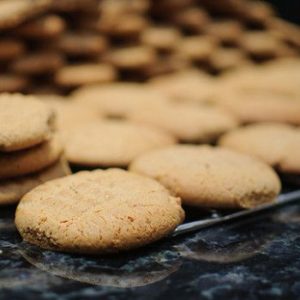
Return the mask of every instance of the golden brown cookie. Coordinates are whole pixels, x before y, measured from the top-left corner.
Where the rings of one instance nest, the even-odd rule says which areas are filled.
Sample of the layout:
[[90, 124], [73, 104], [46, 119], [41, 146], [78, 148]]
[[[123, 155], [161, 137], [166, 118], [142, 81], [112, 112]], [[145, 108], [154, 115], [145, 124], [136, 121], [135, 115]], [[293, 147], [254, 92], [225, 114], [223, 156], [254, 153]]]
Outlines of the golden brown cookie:
[[23, 38], [37, 40], [53, 39], [58, 37], [65, 31], [66, 23], [63, 18], [57, 15], [46, 15], [35, 20], [31, 20], [15, 29], [15, 34]]
[[54, 95], [44, 95], [38, 97], [45, 101], [46, 101], [49, 106], [55, 111], [57, 119], [57, 127], [60, 133], [62, 133], [68, 130], [82, 125], [94, 121], [99, 120], [102, 116], [100, 112], [87, 104], [86, 106], [84, 102], [75, 101], [67, 97], [60, 96]]
[[154, 78], [149, 82], [151, 86], [160, 92], [170, 97], [176, 101], [188, 102], [203, 103], [210, 102], [215, 90], [215, 85], [214, 78], [202, 73], [195, 69], [188, 69], [186, 70], [180, 71], [173, 74], [169, 74], [160, 76]]
[[63, 35], [60, 39], [58, 43], [58, 48], [64, 53], [69, 56], [74, 57], [94, 57], [102, 54], [107, 48], [107, 40], [103, 37], [98, 34], [93, 34], [85, 32], [83, 33], [70, 33]]
[[54, 123], [54, 112], [46, 105], [33, 96], [27, 96], [19, 94], [2, 94], [0, 97], [0, 151], [14, 151], [23, 149], [34, 146], [48, 139], [52, 134]]
[[25, 194], [37, 186], [50, 180], [58, 178], [65, 176], [70, 175], [70, 170], [65, 160], [61, 159], [60, 161], [49, 167], [37, 173], [25, 176], [0, 181], [0, 205], [5, 205], [17, 203]]
[[132, 46], [120, 48], [113, 50], [107, 55], [106, 59], [108, 63], [110, 63], [118, 69], [131, 71], [134, 70], [141, 70], [156, 62], [157, 57], [155, 52], [152, 48], [144, 46]]
[[29, 174], [37, 172], [49, 166], [58, 160], [62, 152], [62, 147], [61, 142], [57, 136], [54, 136], [52, 139], [41, 144], [25, 150], [21, 150], [7, 153], [0, 153], [0, 179], [7, 179], [15, 177]]
[[1, 39], [0, 42], [0, 61], [2, 61], [6, 62], [9, 60], [11, 60], [21, 55], [25, 52], [25, 44], [20, 41], [16, 39]]
[[17, 208], [16, 217], [16, 225], [24, 240], [46, 249], [69, 252], [95, 254], [110, 253], [140, 247], [160, 239], [171, 233], [184, 219], [184, 213], [181, 207], [179, 198], [172, 197], [164, 187], [154, 180], [118, 169], [111, 169], [104, 171], [82, 172], [60, 179], [53, 180], [38, 187], [24, 196]]
[[69, 162], [75, 165], [93, 167], [127, 167], [130, 162], [139, 155], [147, 151], [175, 143], [175, 139], [170, 135], [158, 129], [133, 123], [126, 121], [109, 120], [105, 121], [92, 122], [73, 129], [66, 133], [64, 141], [66, 157]]
[[164, 103], [169, 101], [169, 98], [163, 95], [145, 84], [131, 83], [112, 83], [108, 84], [89, 86], [80, 88], [73, 93], [73, 96], [76, 101], [83, 105], [88, 105], [107, 116], [121, 118], [127, 117], [132, 111], [145, 109], [149, 106]]
[[2, 0], [0, 3], [0, 29], [4, 29], [13, 27], [21, 23], [28, 18], [32, 17], [46, 10], [49, 6], [51, 1], [49, 0]]
[[178, 45], [177, 50], [179, 54], [185, 57], [189, 60], [193, 62], [206, 62], [209, 58], [216, 47], [216, 45], [215, 40], [208, 36], [190, 36], [192, 37], [187, 37], [183, 39], [182, 40]]
[[261, 204], [273, 201], [280, 191], [280, 182], [275, 172], [266, 164], [249, 156], [221, 148], [217, 148], [206, 146], [198, 146], [178, 145], [148, 152], [134, 160], [130, 166], [130, 170], [150, 177], [157, 180], [169, 189], [176, 195], [182, 198], [183, 203], [187, 205], [212, 208], [247, 208], [254, 207]]
[[241, 24], [237, 21], [233, 20], [227, 20], [223, 21], [218, 21], [212, 22], [206, 26], [205, 30], [207, 34], [213, 37], [222, 44], [231, 46], [232, 45], [238, 45], [243, 35], [243, 28]]
[[175, 24], [180, 27], [184, 30], [193, 33], [202, 33], [205, 29], [206, 27], [209, 23], [209, 17], [206, 12], [206, 11], [198, 7], [192, 7], [194, 6], [178, 11], [178, 12], [170, 16], [170, 18], [173, 24]]
[[114, 68], [108, 64], [79, 64], [77, 65], [72, 65], [66, 66], [60, 69], [55, 75], [55, 81], [59, 86], [66, 87], [76, 87], [80, 86], [101, 83], [105, 83], [113, 81], [118, 77]]
[[300, 144], [300, 129], [288, 125], [277, 123], [263, 123], [259, 124], [255, 124], [239, 128], [227, 133], [219, 139], [219, 144], [227, 148], [260, 158], [262, 160], [273, 167], [280, 172], [287, 173], [293, 173], [300, 174], [300, 156], [299, 152]]
[[3, 74], [5, 75], [0, 75], [0, 93], [8, 92], [9, 93], [23, 92], [30, 86], [30, 82], [29, 81], [26, 77], [17, 75], [7, 74]]
[[297, 96], [286, 94], [275, 93], [275, 92], [256, 89], [235, 89], [237, 90], [223, 91], [221, 89], [219, 97], [218, 104], [221, 108], [226, 110], [235, 116], [243, 123], [268, 122], [279, 122], [288, 123], [296, 125], [300, 125], [300, 102]]
[[236, 127], [238, 123], [234, 117], [222, 110], [208, 106], [198, 106], [186, 104], [164, 104], [166, 105], [153, 106], [143, 110], [134, 110], [128, 118], [139, 123], [153, 126], [165, 130], [175, 136], [179, 140], [183, 142], [197, 143], [202, 142], [209, 142], [213, 141], [223, 133]]
[[180, 31], [175, 28], [169, 27], [149, 27], [148, 29], [144, 30], [142, 34], [140, 39], [141, 39], [142, 44], [152, 47], [160, 51], [171, 51], [175, 49], [180, 42], [181, 36]]
[[56, 52], [47, 51], [45, 52], [39, 52], [22, 56], [14, 61], [11, 66], [11, 70], [17, 74], [28, 75], [36, 75], [51, 74], [63, 66], [64, 62], [64, 59], [62, 55]]

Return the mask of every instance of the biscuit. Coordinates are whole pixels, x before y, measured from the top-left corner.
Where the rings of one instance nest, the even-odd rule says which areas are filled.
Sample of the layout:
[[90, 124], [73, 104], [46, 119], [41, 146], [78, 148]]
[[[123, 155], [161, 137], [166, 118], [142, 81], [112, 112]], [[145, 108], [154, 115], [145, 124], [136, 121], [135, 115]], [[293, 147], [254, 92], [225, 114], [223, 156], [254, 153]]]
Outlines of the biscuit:
[[26, 77], [17, 75], [7, 74], [2, 74], [4, 75], [0, 75], [0, 93], [4, 93], [5, 92], [9, 93], [24, 92], [30, 86], [30, 82], [29, 81]]
[[14, 178], [0, 181], [0, 205], [5, 205], [17, 203], [25, 194], [37, 186], [41, 184], [50, 180], [65, 176], [70, 174], [69, 168], [67, 164], [63, 159], [53, 165], [37, 173], [21, 177]]
[[93, 57], [102, 54], [106, 50], [108, 45], [106, 39], [98, 34], [97, 35], [88, 33], [70, 33], [63, 35], [60, 39], [58, 43], [58, 48], [64, 53], [68, 56], [75, 57]]
[[48, 51], [44, 52], [39, 52], [31, 54], [26, 55], [14, 60], [10, 68], [14, 72], [18, 74], [25, 75], [36, 75], [51, 74], [63, 66], [64, 62], [64, 59], [62, 55], [55, 52]]
[[147, 151], [175, 143], [175, 139], [170, 135], [161, 130], [125, 121], [109, 120], [105, 121], [92, 122], [69, 131], [65, 136], [65, 151], [67, 160], [74, 165], [93, 167], [126, 167], [133, 159]]
[[133, 14], [119, 14], [111, 16], [102, 15], [98, 23], [98, 30], [102, 33], [113, 37], [114, 38], [132, 40], [137, 39], [141, 33], [147, 26], [147, 19], [141, 15]]
[[176, 45], [180, 42], [181, 36], [180, 31], [174, 28], [170, 27], [149, 27], [148, 29], [144, 30], [140, 38], [141, 39], [141, 43], [154, 48], [160, 51], [166, 51], [168, 52], [173, 50], [178, 46]]
[[6, 62], [9, 60], [11, 60], [25, 53], [25, 46], [21, 41], [14, 39], [1, 39], [0, 42], [0, 61]]
[[250, 155], [256, 156], [282, 173], [291, 173], [300, 174], [300, 157], [299, 153], [300, 141], [300, 129], [288, 125], [277, 123], [263, 123], [259, 124], [255, 124], [233, 130], [220, 138], [219, 144], [224, 147]]
[[78, 64], [76, 65], [72, 65], [66, 66], [60, 69], [55, 75], [55, 81], [59, 86], [64, 87], [76, 87], [84, 85], [88, 85], [100, 83], [105, 83], [113, 81], [118, 77], [114, 68], [108, 64]]
[[45, 11], [49, 7], [51, 0], [2, 0], [0, 3], [0, 29], [4, 29], [11, 28], [21, 23], [25, 20], [36, 15]]
[[35, 20], [31, 20], [27, 23], [23, 24], [14, 30], [15, 34], [23, 38], [36, 40], [53, 39], [58, 37], [64, 32], [66, 25], [64, 19], [57, 15], [46, 15]]
[[205, 30], [206, 34], [207, 34], [213, 37], [220, 43], [226, 46], [237, 45], [238, 45], [243, 35], [243, 29], [242, 25], [238, 22], [234, 20], [226, 20], [224, 21], [218, 21], [212, 22], [207, 26]]
[[52, 133], [54, 125], [54, 112], [46, 105], [33, 96], [26, 96], [19, 94], [2, 94], [0, 97], [0, 151], [14, 151], [23, 149], [34, 146], [48, 139]]
[[114, 66], [119, 69], [124, 70], [132, 71], [133, 70], [140, 70], [145, 68], [151, 65], [155, 62], [157, 58], [156, 53], [152, 48], [144, 46], [128, 46], [130, 47], [125, 47], [112, 50], [110, 52], [106, 57], [106, 61]]
[[165, 96], [144, 84], [132, 83], [111, 83], [113, 84], [108, 84], [89, 86], [80, 88], [73, 93], [74, 99], [84, 105], [89, 105], [93, 107], [98, 111], [109, 117], [124, 118], [129, 116], [132, 111], [144, 109], [149, 106], [164, 103], [169, 101], [168, 97]]
[[134, 111], [130, 114], [129, 119], [139, 123], [150, 125], [165, 130], [176, 137], [179, 141], [184, 142], [196, 143], [203, 142], [209, 142], [213, 141], [223, 133], [236, 127], [238, 123], [235, 118], [226, 112], [216, 108], [208, 106], [199, 106], [184, 104], [165, 104], [167, 105], [153, 106], [143, 110], [138, 110]]
[[216, 45], [214, 41], [211, 37], [205, 36], [193, 36], [191, 37], [187, 37], [183, 39], [182, 40], [180, 44], [179, 42], [177, 49], [178, 53], [190, 60], [194, 62], [206, 62], [209, 58], [216, 47]]
[[172, 16], [170, 17], [173, 24], [177, 24], [176, 25], [181, 27], [184, 31], [186, 31], [190, 33], [202, 33], [206, 27], [209, 23], [209, 17], [207, 13], [202, 9], [197, 7], [192, 6], [176, 13]]
[[130, 166], [130, 170], [153, 178], [157, 180], [178, 196], [182, 198], [183, 203], [187, 205], [212, 208], [229, 208], [233, 209], [240, 208], [250, 208], [265, 203], [273, 201], [280, 191], [280, 182], [278, 177], [271, 167], [258, 160], [240, 153], [220, 148], [215, 148], [208, 146], [178, 145], [148, 152], [134, 160]]
[[228, 91], [224, 91], [217, 97], [219, 98], [218, 105], [232, 114], [242, 123], [269, 122], [282, 122], [296, 125], [300, 125], [300, 102], [297, 96], [282, 93], [282, 94], [266, 90], [252, 89], [235, 89]]
[[171, 233], [184, 219], [184, 213], [181, 207], [179, 198], [172, 197], [164, 187], [154, 180], [118, 169], [112, 169], [104, 171], [82, 172], [60, 179], [53, 180], [38, 187], [24, 196], [17, 208], [15, 223], [24, 240], [46, 249], [76, 253], [97, 254], [117, 252], [140, 247], [160, 239]]
[[214, 94], [215, 88], [215, 80], [211, 77], [204, 73], [202, 73], [195, 69], [187, 69], [176, 73], [159, 76], [149, 81], [151, 87], [166, 95], [170, 97], [176, 101], [202, 103], [210, 102]]
[[55, 135], [52, 139], [41, 144], [25, 150], [21, 150], [8, 153], [0, 153], [0, 163], [1, 167], [0, 172], [0, 179], [7, 179], [15, 177], [29, 174], [37, 172], [49, 166], [58, 160], [63, 150], [60, 141]]
[[60, 96], [54, 95], [44, 95], [38, 97], [45, 101], [49, 104], [49, 106], [55, 111], [57, 119], [56, 123], [57, 123], [58, 132], [62, 133], [67, 130], [77, 127], [90, 122], [94, 120], [99, 120], [101, 117], [101, 113], [90, 106], [83, 103], [77, 101], [73, 101], [67, 97]]

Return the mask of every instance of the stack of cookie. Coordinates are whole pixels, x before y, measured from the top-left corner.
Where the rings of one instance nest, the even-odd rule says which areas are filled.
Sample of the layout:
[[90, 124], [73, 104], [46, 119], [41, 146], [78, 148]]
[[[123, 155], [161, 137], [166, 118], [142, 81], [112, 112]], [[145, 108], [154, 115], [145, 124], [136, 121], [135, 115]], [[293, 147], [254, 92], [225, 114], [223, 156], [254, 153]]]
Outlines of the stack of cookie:
[[31, 96], [24, 96], [16, 94], [1, 94], [0, 99], [0, 182], [0, 204], [10, 204], [18, 202], [22, 196], [36, 186], [51, 179], [61, 177], [69, 174], [69, 170], [67, 164], [61, 157], [63, 149], [54, 129], [55, 123], [54, 113], [48, 106]]
[[162, 74], [171, 73], [193, 67], [208, 73], [219, 74], [229, 70], [284, 57], [298, 57], [300, 48], [300, 31], [298, 27], [279, 19], [271, 6], [261, 1], [239, 0], [219, 0], [214, 2], [202, 0], [165, 0], [161, 1], [147, 0], [92, 0], [86, 1], [64, 0], [1, 0], [0, 5], [0, 40], [0, 92], [51, 93], [65, 94], [80, 86], [110, 82], [119, 80], [144, 81]]

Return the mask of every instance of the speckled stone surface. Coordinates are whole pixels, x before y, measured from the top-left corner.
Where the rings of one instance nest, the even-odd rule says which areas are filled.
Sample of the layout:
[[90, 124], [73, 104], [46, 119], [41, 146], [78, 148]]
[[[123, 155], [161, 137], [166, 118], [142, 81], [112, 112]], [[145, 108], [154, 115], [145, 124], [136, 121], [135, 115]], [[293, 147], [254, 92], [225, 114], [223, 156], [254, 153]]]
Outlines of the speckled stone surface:
[[203, 230], [197, 233], [171, 240], [165, 240], [135, 252], [116, 256], [98, 257], [87, 257], [46, 251], [22, 242], [13, 224], [14, 208], [1, 208], [0, 215], [0, 299], [23, 299], [59, 299], [63, 300], [84, 299], [165, 299], [204, 299], [211, 300], [241, 299], [245, 300], [266, 299], [300, 299], [300, 202], [253, 218]]

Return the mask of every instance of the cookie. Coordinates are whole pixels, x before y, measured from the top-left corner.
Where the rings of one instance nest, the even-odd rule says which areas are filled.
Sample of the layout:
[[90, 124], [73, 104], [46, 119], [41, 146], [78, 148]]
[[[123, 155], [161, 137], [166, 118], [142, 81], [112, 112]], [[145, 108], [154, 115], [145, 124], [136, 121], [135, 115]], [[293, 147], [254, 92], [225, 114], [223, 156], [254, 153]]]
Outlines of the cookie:
[[84, 85], [88, 85], [100, 83], [105, 83], [113, 81], [118, 77], [114, 68], [108, 64], [98, 64], [82, 64], [72, 65], [66, 66], [60, 69], [55, 75], [55, 81], [59, 86], [64, 87], [76, 87]]
[[24, 196], [17, 208], [15, 223], [24, 240], [46, 249], [76, 253], [97, 254], [117, 252], [140, 247], [160, 239], [168, 235], [183, 221], [184, 213], [181, 207], [179, 198], [172, 197], [166, 189], [154, 180], [118, 169], [112, 169], [104, 171], [82, 172], [60, 179], [53, 180], [38, 187]]
[[238, 124], [234, 117], [224, 111], [208, 106], [199, 106], [184, 104], [165, 104], [167, 105], [153, 106], [146, 109], [133, 111], [129, 117], [129, 119], [139, 123], [153, 126], [165, 130], [173, 135], [182, 142], [196, 143], [213, 141], [223, 133], [236, 127]]
[[48, 139], [52, 133], [54, 125], [54, 112], [46, 105], [33, 96], [26, 96], [19, 94], [2, 94], [0, 97], [0, 151], [16, 151], [34, 146]]
[[41, 144], [25, 150], [21, 150], [8, 153], [0, 153], [0, 163], [1, 167], [0, 172], [0, 179], [7, 179], [15, 177], [29, 174], [37, 172], [49, 166], [58, 160], [62, 152], [62, 146], [60, 140], [55, 135], [52, 139]]
[[66, 27], [66, 23], [63, 18], [57, 15], [46, 15], [35, 20], [31, 20], [15, 29], [14, 32], [19, 36], [26, 39], [36, 40], [53, 39], [59, 37], [64, 31]]
[[156, 62], [156, 52], [152, 48], [144, 46], [128, 46], [130, 47], [125, 47], [112, 50], [110, 52], [107, 56], [106, 61], [114, 66], [119, 69], [124, 70], [130, 71], [135, 70], [140, 70], [145, 68]]
[[227, 133], [219, 139], [219, 144], [224, 147], [250, 155], [257, 157], [282, 173], [291, 173], [300, 174], [300, 156], [298, 151], [300, 146], [300, 129], [288, 125], [276, 123], [263, 123], [259, 124], [255, 124], [239, 128]]
[[100, 55], [106, 51], [108, 45], [106, 39], [98, 34], [93, 34], [84, 32], [86, 33], [70, 33], [63, 35], [60, 39], [58, 43], [58, 48], [64, 53], [68, 56], [75, 57], [94, 57]]
[[207, 34], [213, 37], [220, 43], [226, 46], [240, 45], [239, 44], [239, 43], [244, 33], [243, 32], [243, 28], [241, 24], [237, 21], [233, 20], [226, 20], [222, 21], [215, 21], [210, 23], [205, 29], [206, 34]]
[[68, 166], [66, 162], [62, 158], [62, 160], [47, 168], [37, 173], [21, 177], [13, 178], [8, 180], [4, 180], [0, 181], [0, 205], [5, 205], [17, 203], [25, 194], [37, 186], [50, 180], [69, 175], [70, 171]]
[[117, 83], [98, 85], [84, 87], [80, 88], [73, 93], [73, 96], [75, 100], [84, 105], [89, 105], [93, 107], [101, 113], [109, 117], [120, 118], [127, 118], [131, 112], [139, 109], [143, 109], [149, 106], [164, 103], [169, 101], [168, 97], [165, 96], [144, 84], [132, 83], [122, 83]]
[[25, 20], [45, 11], [49, 7], [51, 0], [2, 0], [0, 3], [0, 29], [4, 29], [11, 28], [21, 23]]
[[189, 60], [193, 62], [206, 62], [209, 58], [216, 47], [215, 41], [210, 37], [208, 36], [193, 36], [191, 37], [187, 37], [183, 39], [182, 40], [180, 44], [179, 42], [177, 49], [178, 53], [185, 57]]
[[269, 122], [282, 122], [296, 125], [300, 125], [300, 102], [297, 96], [282, 93], [282, 94], [266, 90], [267, 91], [256, 89], [238, 89], [234, 90], [220, 92], [219, 99], [217, 102], [219, 106], [232, 114], [242, 123]]
[[184, 102], [203, 103], [210, 102], [213, 95], [215, 91], [215, 83], [214, 78], [207, 75], [195, 69], [189, 69], [181, 71], [172, 74], [163, 75], [152, 79], [149, 82], [151, 87], [175, 100], [175, 101]]
[[0, 75], [0, 93], [8, 92], [9, 93], [24, 92], [30, 86], [30, 82], [29, 81], [26, 77], [17, 75], [7, 74], [2, 74], [4, 75]]
[[92, 167], [127, 167], [130, 162], [139, 155], [152, 149], [158, 148], [175, 143], [175, 139], [170, 135], [161, 130], [125, 121], [108, 120], [104, 121], [93, 122], [76, 128], [68, 132], [65, 137], [65, 151], [67, 160], [74, 165]]
[[51, 74], [63, 66], [64, 62], [64, 59], [62, 55], [56, 52], [47, 51], [45, 52], [39, 52], [23, 56], [15, 60], [10, 67], [12, 71], [18, 74], [25, 75], [38, 75]]
[[149, 27], [148, 29], [144, 30], [140, 37], [141, 41], [141, 43], [150, 47], [152, 47], [158, 50], [159, 51], [168, 52], [174, 50], [180, 42], [181, 36], [180, 31], [174, 28], [170, 27]]
[[60, 96], [54, 95], [44, 95], [38, 97], [45, 101], [46, 101], [49, 106], [55, 111], [57, 118], [57, 127], [59, 132], [62, 133], [67, 130], [77, 127], [90, 122], [94, 120], [99, 120], [101, 117], [101, 113], [90, 106], [85, 105], [77, 101], [73, 101], [67, 97]]
[[118, 39], [125, 40], [136, 40], [142, 32], [147, 26], [147, 19], [141, 15], [133, 14], [121, 14], [117, 13], [116, 15], [102, 15], [98, 23], [98, 30], [102, 33]]
[[277, 56], [277, 53], [280, 49], [282, 45], [281, 43], [275, 36], [268, 32], [263, 32], [259, 31], [257, 32], [248, 32], [243, 35], [240, 41], [240, 47], [246, 52], [252, 56], [253, 58], [258, 59], [272, 58]]
[[220, 72], [225, 71], [244, 66], [250, 64], [250, 60], [248, 60], [243, 52], [238, 49], [232, 48], [220, 48], [218, 49], [212, 53], [209, 59], [209, 64], [213, 71]]
[[1, 39], [0, 42], [0, 61], [6, 62], [9, 60], [11, 60], [25, 53], [25, 46], [21, 41], [14, 39]]
[[193, 206], [224, 209], [249, 208], [265, 203], [272, 202], [278, 194], [280, 190], [280, 182], [276, 174], [271, 167], [260, 161], [249, 156], [225, 149], [206, 146], [178, 145], [148, 152], [134, 160], [130, 166], [130, 170], [156, 179], [170, 190], [176, 195], [182, 198], [184, 204]]
[[192, 6], [180, 11], [176, 13], [172, 16], [170, 16], [170, 18], [173, 24], [175, 24], [180, 27], [185, 31], [189, 33], [193, 33], [195, 34], [202, 33], [206, 27], [209, 23], [209, 17], [205, 10], [202, 9], [198, 7], [194, 7]]

